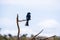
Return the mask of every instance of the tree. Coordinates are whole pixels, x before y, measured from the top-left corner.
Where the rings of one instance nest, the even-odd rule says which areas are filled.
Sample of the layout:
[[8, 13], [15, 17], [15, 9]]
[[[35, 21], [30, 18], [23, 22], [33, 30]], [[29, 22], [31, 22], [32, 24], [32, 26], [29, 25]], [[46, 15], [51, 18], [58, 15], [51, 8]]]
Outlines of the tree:
[[8, 40], [7, 35], [5, 35], [2, 37], [6, 40]]
[[12, 40], [13, 38], [11, 34], [8, 34], [9, 38], [9, 40]]
[[24, 34], [21, 36], [21, 40], [28, 40], [26, 38], [27, 34]]

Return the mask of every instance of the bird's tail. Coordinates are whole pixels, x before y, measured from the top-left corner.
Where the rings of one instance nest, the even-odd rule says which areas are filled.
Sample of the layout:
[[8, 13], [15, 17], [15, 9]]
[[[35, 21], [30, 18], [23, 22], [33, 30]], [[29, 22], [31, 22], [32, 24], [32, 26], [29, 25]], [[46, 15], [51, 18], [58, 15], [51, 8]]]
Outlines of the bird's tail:
[[29, 26], [28, 22], [27, 20], [25, 26]]

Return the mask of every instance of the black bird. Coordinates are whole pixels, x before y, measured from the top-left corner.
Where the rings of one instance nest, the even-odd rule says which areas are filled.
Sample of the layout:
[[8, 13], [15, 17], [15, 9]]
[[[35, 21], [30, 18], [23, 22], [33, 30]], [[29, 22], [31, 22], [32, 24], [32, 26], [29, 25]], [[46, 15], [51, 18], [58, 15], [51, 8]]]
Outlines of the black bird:
[[28, 12], [26, 16], [26, 24], [24, 25], [29, 26], [29, 20], [31, 20], [31, 15], [30, 14], [32, 13]]

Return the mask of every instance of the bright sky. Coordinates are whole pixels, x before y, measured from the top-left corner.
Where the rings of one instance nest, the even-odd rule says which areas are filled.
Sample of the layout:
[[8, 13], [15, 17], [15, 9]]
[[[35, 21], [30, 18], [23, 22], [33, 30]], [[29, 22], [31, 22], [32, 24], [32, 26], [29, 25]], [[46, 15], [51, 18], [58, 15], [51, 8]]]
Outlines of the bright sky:
[[43, 29], [45, 30], [39, 35], [44, 36], [51, 36], [55, 35], [60, 36], [60, 30], [59, 32], [60, 28], [60, 0], [0, 0], [0, 28], [2, 28], [2, 30], [0, 32], [2, 34], [9, 34], [9, 33], [13, 35], [17, 35], [17, 31], [16, 18], [18, 12], [19, 16], [19, 19], [26, 19], [26, 16], [27, 12], [31, 12], [31, 18], [32, 16], [30, 23], [29, 21], [30, 26], [29, 27], [25, 26], [25, 22], [23, 22], [19, 23], [21, 30], [21, 35], [24, 34], [28, 33], [27, 34], [29, 35], [33, 34], [37, 34], [39, 32]]

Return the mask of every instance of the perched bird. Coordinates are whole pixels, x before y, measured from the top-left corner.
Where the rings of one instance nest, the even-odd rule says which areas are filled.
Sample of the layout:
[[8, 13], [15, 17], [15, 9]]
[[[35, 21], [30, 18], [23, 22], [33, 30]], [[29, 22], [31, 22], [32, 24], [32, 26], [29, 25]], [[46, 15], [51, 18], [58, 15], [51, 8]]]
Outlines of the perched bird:
[[32, 13], [28, 12], [26, 16], [26, 24], [24, 25], [29, 26], [29, 20], [31, 20], [31, 15], [30, 14]]

